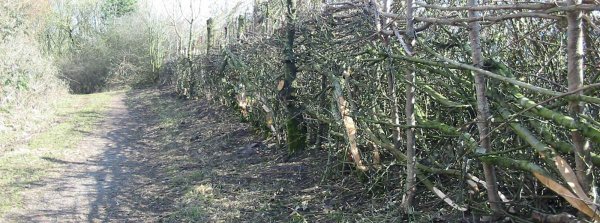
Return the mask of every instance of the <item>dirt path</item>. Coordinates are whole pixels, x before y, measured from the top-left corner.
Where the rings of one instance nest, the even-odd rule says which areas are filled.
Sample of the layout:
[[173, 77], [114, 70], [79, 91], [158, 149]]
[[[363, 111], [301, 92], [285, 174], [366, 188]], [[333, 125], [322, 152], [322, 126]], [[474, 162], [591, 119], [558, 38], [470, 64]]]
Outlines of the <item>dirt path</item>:
[[[392, 213], [393, 203], [396, 196], [380, 196], [376, 199], [363, 191], [368, 191], [352, 177], [348, 178], [343, 166], [322, 166], [338, 158], [324, 150], [312, 149], [292, 157], [288, 156], [286, 149], [278, 146], [274, 137], [264, 138], [248, 123], [240, 123], [239, 117], [225, 108], [205, 101], [179, 100], [168, 90], [145, 89], [132, 91], [115, 97], [110, 105], [106, 119], [63, 159], [47, 159], [59, 165], [44, 181], [33, 183], [25, 194], [25, 208], [8, 215], [8, 222], [329, 222], [362, 221], [367, 217], [375, 222], [390, 221], [389, 217], [380, 218], [381, 213]], [[367, 207], [377, 207], [378, 213], [364, 212]]]
[[140, 119], [130, 113], [124, 102], [124, 95], [118, 95], [112, 101], [108, 110], [107, 118], [91, 133], [63, 160], [47, 159], [60, 165], [52, 172], [51, 176], [24, 194], [25, 208], [9, 216], [9, 221], [24, 222], [118, 222], [129, 221], [134, 222], [151, 221], [159, 215], [160, 210], [152, 207], [143, 199], [137, 199], [141, 192], [136, 190], [136, 185], [140, 185], [152, 172], [153, 168], [136, 161], [130, 157], [135, 156], [141, 146], [138, 142], [141, 125]]

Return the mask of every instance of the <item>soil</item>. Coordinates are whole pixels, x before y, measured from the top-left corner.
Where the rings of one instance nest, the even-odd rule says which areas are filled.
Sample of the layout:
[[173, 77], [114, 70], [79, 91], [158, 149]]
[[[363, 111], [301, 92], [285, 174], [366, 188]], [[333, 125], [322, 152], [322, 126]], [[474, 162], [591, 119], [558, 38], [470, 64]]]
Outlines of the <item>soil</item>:
[[[376, 221], [387, 221], [396, 222], [401, 219], [394, 219], [398, 198], [394, 196], [375, 195], [352, 175], [343, 175], [342, 166], [332, 165], [339, 162], [336, 157], [324, 150], [311, 149], [290, 157], [285, 148], [281, 148], [274, 138], [265, 139], [248, 124], [240, 122], [240, 118], [222, 107], [203, 100], [179, 100], [168, 90], [147, 89], [131, 91], [115, 97], [108, 110], [106, 119], [91, 133], [63, 160], [50, 160], [61, 165], [49, 177], [33, 186], [24, 194], [25, 208], [7, 216], [9, 222], [259, 222], [304, 221], [315, 222], [358, 221], [364, 218]], [[398, 195], [399, 191], [387, 190]]]

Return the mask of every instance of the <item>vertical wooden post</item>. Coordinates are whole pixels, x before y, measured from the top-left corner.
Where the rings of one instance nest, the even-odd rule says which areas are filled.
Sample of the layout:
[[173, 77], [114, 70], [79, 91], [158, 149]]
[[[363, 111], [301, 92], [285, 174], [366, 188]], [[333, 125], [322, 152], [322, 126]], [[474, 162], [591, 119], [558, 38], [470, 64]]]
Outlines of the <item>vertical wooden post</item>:
[[[490, 116], [489, 105], [486, 94], [486, 79], [484, 75], [479, 73], [475, 73], [475, 78], [477, 105], [477, 123], [480, 139], [479, 148], [477, 152], [482, 153], [488, 153], [492, 151], [491, 144], [490, 135], [489, 120]], [[486, 181], [488, 200], [490, 204], [490, 208], [497, 214], [501, 213], [502, 209], [500, 197], [498, 196], [497, 182], [495, 170], [493, 165], [485, 163], [483, 163], [484, 174]], [[470, 29], [469, 34], [470, 43], [472, 51], [472, 63], [478, 67], [482, 67], [483, 63], [483, 58], [481, 48], [480, 32], [481, 26], [479, 22], [475, 21], [468, 24]], [[468, 15], [469, 18], [479, 17], [479, 11], [469, 10]], [[478, 0], [469, 0], [469, 6], [474, 7], [478, 5]]]
[[207, 54], [210, 54], [210, 51], [212, 47], [214, 36], [213, 30], [214, 28], [214, 23], [212, 18], [209, 18], [207, 21], [207, 40], [206, 38], [207, 44]]
[[225, 41], [224, 45], [225, 44], [226, 46], [229, 42], [229, 37], [230, 35], [228, 31], [230, 30], [228, 30], [228, 26], [227, 23], [224, 27], [224, 34], [223, 38]]
[[[567, 11], [567, 45], [568, 91], [575, 91], [583, 87], [583, 76], [584, 78], [583, 61], [584, 58], [583, 43], [582, 12], [577, 10]], [[574, 147], [576, 168], [575, 172], [580, 183], [585, 193], [589, 192], [591, 188], [593, 167], [591, 160], [591, 154], [589, 142], [578, 130], [571, 131], [571, 137]], [[576, 99], [570, 100], [568, 105], [570, 116], [576, 119], [583, 113], [583, 103]], [[574, 5], [581, 4], [582, 0], [568, 0], [567, 5]], [[577, 95], [584, 95], [581, 90]]]
[[239, 15], [237, 21], [237, 38], [238, 42], [242, 38], [245, 26], [245, 17], [243, 15]]
[[[405, 132], [406, 136], [406, 153], [407, 165], [405, 195], [404, 195], [402, 204], [406, 212], [411, 214], [416, 192], [416, 141], [414, 128], [407, 128]], [[405, 105], [405, 109], [406, 125], [411, 126], [416, 125], [415, 110], [415, 103], [416, 99], [415, 90], [415, 80], [416, 82], [415, 72], [411, 69], [406, 69], [405, 74], [405, 80], [407, 81], [405, 85], [406, 92], [405, 93], [406, 100]], [[414, 26], [414, 0], [406, 0], [406, 43], [405, 50], [407, 54], [411, 56], [414, 54], [413, 50], [416, 40], [416, 36]]]
[[296, 25], [295, 23], [296, 15], [295, 0], [286, 0], [286, 6], [287, 10], [286, 15], [286, 40], [284, 49], [285, 63], [287, 70], [284, 79], [284, 85], [279, 94], [280, 99], [286, 108], [287, 112], [287, 119], [286, 124], [288, 148], [290, 153], [294, 153], [305, 148], [306, 141], [306, 129], [302, 126], [304, 121], [302, 113], [302, 110], [296, 101], [295, 94], [295, 90], [292, 84], [296, 78], [298, 70], [296, 63], [295, 55], [293, 50], [294, 46]]

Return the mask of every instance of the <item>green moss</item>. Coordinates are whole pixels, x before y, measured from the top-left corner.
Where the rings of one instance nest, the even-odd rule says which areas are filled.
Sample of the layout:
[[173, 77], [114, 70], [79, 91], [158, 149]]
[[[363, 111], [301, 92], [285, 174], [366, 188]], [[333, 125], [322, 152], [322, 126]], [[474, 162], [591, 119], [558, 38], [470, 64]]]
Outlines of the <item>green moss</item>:
[[487, 156], [478, 158], [485, 163], [492, 164], [509, 169], [516, 169], [527, 172], [538, 173], [542, 174], [546, 176], [552, 176], [548, 172], [536, 164], [526, 160], [517, 160], [500, 156]]
[[578, 121], [571, 117], [552, 110], [546, 108], [540, 105], [526, 97], [518, 93], [515, 93], [514, 96], [519, 104], [524, 108], [533, 108], [529, 110], [533, 113], [546, 119], [554, 121], [557, 124], [570, 129], [576, 129], [581, 131], [583, 135], [587, 136], [593, 141], [600, 144], [600, 130], [597, 129], [589, 124]]
[[288, 148], [288, 152], [291, 154], [295, 153], [302, 150], [306, 147], [306, 132], [302, 127], [300, 122], [296, 119], [292, 118], [293, 119], [289, 119], [286, 123], [287, 138]]

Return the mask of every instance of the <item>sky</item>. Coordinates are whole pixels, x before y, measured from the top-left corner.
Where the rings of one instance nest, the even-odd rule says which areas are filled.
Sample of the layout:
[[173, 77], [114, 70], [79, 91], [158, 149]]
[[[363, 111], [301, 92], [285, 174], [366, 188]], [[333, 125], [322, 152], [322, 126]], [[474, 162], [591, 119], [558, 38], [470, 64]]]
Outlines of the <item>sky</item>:
[[212, 16], [217, 15], [224, 11], [228, 11], [232, 9], [237, 5], [239, 5], [241, 11], [251, 8], [254, 0], [146, 0], [146, 4], [149, 4], [149, 7], [152, 13], [161, 17], [166, 18], [174, 16], [181, 18], [191, 18], [192, 14], [201, 20], [205, 20]]

